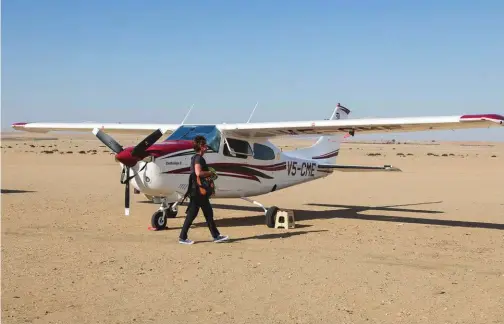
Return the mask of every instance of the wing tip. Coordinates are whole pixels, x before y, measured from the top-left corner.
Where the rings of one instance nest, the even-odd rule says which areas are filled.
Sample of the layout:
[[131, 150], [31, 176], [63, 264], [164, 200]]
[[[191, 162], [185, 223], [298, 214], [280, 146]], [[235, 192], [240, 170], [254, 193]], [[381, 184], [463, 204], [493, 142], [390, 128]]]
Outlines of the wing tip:
[[497, 114], [468, 114], [466, 115], [462, 115], [460, 118], [461, 121], [474, 120], [485, 120], [494, 122], [499, 124], [504, 125], [504, 116]]
[[385, 165], [384, 168], [385, 171], [394, 172], [402, 172], [402, 169], [399, 168], [391, 165]]
[[48, 131], [47, 129], [41, 128], [33, 128], [29, 126], [31, 124], [27, 122], [16, 122], [11, 124], [11, 127], [15, 130], [23, 131], [27, 132], [36, 133], [47, 133]]
[[19, 130], [23, 130], [28, 123], [26, 122], [14, 122], [16, 123], [12, 123], [11, 126], [14, 129]]

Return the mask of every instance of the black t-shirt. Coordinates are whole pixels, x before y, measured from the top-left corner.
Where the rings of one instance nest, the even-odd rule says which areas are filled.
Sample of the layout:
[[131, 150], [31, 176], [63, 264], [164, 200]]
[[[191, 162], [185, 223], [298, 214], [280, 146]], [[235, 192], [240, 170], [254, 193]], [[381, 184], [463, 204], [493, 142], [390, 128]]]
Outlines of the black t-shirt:
[[208, 171], [208, 167], [206, 161], [203, 156], [199, 155], [201, 154], [196, 154], [192, 157], [191, 162], [191, 172], [195, 172], [195, 164], [198, 163], [201, 165], [201, 169], [204, 171]]
[[[204, 171], [209, 171], [209, 170], [208, 166], [204, 157], [199, 154], [195, 154], [191, 159], [191, 163], [190, 168], [192, 179], [192, 185], [191, 196], [199, 196], [197, 188], [198, 188], [198, 185], [196, 181], [195, 166], [196, 163], [199, 163], [201, 166], [201, 170]], [[203, 184], [203, 177], [200, 176], [201, 181]]]

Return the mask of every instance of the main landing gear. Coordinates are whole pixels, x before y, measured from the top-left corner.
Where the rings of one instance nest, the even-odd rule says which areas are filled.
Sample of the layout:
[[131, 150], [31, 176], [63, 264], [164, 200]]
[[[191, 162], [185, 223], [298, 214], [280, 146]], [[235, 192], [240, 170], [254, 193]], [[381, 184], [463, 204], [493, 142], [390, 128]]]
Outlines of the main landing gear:
[[178, 213], [178, 202], [172, 203], [167, 203], [166, 198], [162, 198], [161, 205], [158, 210], [152, 215], [151, 220], [151, 226], [157, 230], [161, 230], [167, 228], [167, 219], [176, 217]]
[[274, 228], [275, 224], [276, 215], [279, 209], [277, 206], [272, 206], [268, 208], [266, 208], [260, 203], [247, 198], [248, 197], [242, 197], [240, 198], [244, 200], [259, 206], [264, 210], [265, 214], [265, 222], [268, 228]]

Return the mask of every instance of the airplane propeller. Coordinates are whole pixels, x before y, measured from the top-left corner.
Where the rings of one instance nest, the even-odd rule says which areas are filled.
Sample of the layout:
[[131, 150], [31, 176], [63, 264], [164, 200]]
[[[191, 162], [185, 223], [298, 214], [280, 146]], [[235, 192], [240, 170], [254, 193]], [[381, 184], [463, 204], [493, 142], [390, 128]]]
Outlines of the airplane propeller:
[[116, 154], [116, 161], [121, 162], [124, 166], [121, 173], [121, 184], [125, 184], [125, 215], [129, 216], [130, 198], [130, 181], [134, 176], [130, 176], [130, 169], [134, 166], [141, 160], [148, 156], [146, 150], [158, 140], [160, 139], [163, 134], [160, 128], [150, 134], [130, 150], [126, 150], [114, 139], [109, 135], [100, 129], [95, 128], [92, 133], [103, 143]]
[[97, 128], [93, 129], [93, 134], [102, 142], [108, 147], [115, 153], [117, 154], [123, 151], [124, 150], [122, 146], [109, 135], [101, 130]]

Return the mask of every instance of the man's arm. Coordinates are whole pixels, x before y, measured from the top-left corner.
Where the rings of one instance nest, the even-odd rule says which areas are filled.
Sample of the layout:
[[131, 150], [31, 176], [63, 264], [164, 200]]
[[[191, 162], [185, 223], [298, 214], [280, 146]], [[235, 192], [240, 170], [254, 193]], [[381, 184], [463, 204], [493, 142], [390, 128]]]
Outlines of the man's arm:
[[212, 176], [212, 173], [209, 171], [204, 171], [201, 169], [201, 165], [200, 163], [196, 161], [194, 167], [195, 165], [195, 174], [199, 177], [203, 177], [203, 178]]

